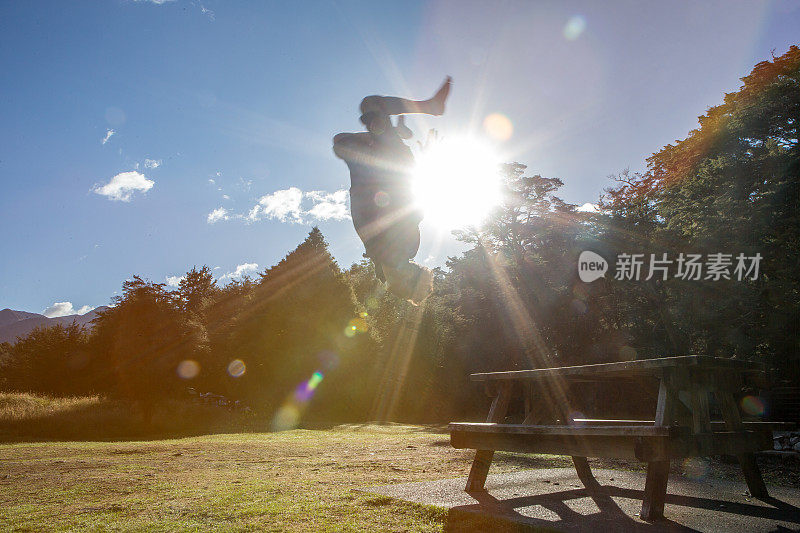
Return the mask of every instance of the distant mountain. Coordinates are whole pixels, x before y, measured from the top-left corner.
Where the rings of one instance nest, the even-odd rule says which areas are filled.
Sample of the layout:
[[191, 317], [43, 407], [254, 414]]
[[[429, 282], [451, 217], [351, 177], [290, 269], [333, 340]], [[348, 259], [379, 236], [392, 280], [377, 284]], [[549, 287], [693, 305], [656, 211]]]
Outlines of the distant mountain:
[[7, 308], [0, 311], [0, 328], [17, 321], [23, 320], [27, 318], [39, 317], [43, 315], [41, 315], [34, 313], [12, 310]]
[[49, 318], [40, 314], [8, 309], [4, 309], [0, 311], [0, 342], [8, 342], [13, 344], [17, 339], [17, 337], [25, 336], [35, 328], [41, 326], [52, 326], [57, 324], [68, 325], [74, 321], [78, 324], [91, 328], [92, 326], [91, 321], [101, 312], [109, 308], [106, 306], [101, 306], [83, 315], [70, 315], [61, 317]]

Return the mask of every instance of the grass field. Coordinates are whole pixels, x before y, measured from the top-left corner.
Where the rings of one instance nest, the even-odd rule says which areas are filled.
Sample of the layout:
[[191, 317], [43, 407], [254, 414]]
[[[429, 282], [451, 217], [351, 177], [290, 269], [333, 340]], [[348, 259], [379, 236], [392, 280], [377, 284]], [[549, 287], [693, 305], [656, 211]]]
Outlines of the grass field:
[[[202, 413], [212, 418], [199, 427], [219, 426], [218, 411], [174, 406], [159, 413], [154, 426], [145, 427], [121, 405], [99, 398], [54, 399], [23, 394], [0, 394], [0, 461], [0, 531], [83, 530], [116, 531], [166, 530], [293, 531], [441, 531], [447, 516], [443, 510], [398, 502], [359, 490], [374, 485], [467, 476], [473, 452], [451, 449], [447, 432], [442, 428], [398, 425], [346, 425], [320, 430], [301, 429], [277, 433], [257, 432], [258, 416], [244, 419], [228, 416], [237, 424], [248, 423], [252, 432], [229, 432], [179, 438], [163, 438], [164, 426], [176, 427], [188, 434]], [[568, 462], [554, 458], [522, 458], [499, 454], [494, 471]]]
[[443, 518], [442, 511], [394, 502], [358, 491], [365, 486], [467, 475], [470, 454], [450, 449], [446, 434], [411, 426], [341, 426], [331, 430], [298, 430], [269, 434], [222, 434], [171, 440], [124, 442], [85, 442], [10, 444], [0, 445], [0, 530], [37, 531], [44, 529], [144, 530], [153, 529], [197, 529], [301, 531], [320, 530], [403, 531], [441, 531]]
[[[177, 530], [278, 531], [442, 531], [447, 519], [445, 511], [399, 502], [359, 490], [369, 486], [467, 476], [473, 452], [451, 449], [448, 436], [442, 428], [398, 425], [345, 425], [321, 430], [301, 429], [276, 433], [224, 433], [169, 439], [104, 441], [8, 442], [0, 445], [0, 531], [84, 530], [107, 531]], [[570, 465], [568, 458], [547, 456], [520, 456], [499, 453], [491, 472]], [[59, 412], [56, 406], [31, 407], [24, 417], [17, 401], [15, 424], [32, 415], [38, 432], [45, 430], [41, 409]], [[714, 465], [715, 473], [739, 476], [735, 465]], [[0, 428], [8, 427], [10, 409], [0, 410]], [[640, 466], [604, 462], [603, 467], [636, 468]], [[80, 419], [88, 425], [93, 418], [84, 413]], [[72, 412], [63, 403], [64, 417]]]

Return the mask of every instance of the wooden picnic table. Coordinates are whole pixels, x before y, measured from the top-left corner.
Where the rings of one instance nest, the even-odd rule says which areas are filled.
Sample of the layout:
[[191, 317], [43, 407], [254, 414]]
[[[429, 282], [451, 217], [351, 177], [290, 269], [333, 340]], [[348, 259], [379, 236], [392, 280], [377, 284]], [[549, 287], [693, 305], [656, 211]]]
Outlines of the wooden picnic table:
[[[570, 455], [580, 479], [588, 489], [597, 485], [586, 457], [633, 459], [648, 463], [641, 515], [642, 520], [652, 521], [663, 517], [670, 460], [694, 456], [734, 455], [738, 458], [751, 495], [760, 498], [769, 497], [753, 452], [772, 448], [772, 424], [761, 422], [743, 422], [736, 396], [746, 384], [764, 385], [766, 368], [758, 363], [696, 355], [554, 368], [472, 374], [471, 379], [489, 386], [494, 397], [486, 423], [450, 423], [451, 443], [455, 448], [477, 449], [466, 487], [467, 492], [483, 490], [494, 452], [500, 451]], [[576, 419], [570, 411], [568, 385], [575, 382], [599, 382], [611, 385], [626, 380], [649, 383], [658, 389], [657, 404], [653, 420]], [[521, 392], [525, 402], [525, 418], [522, 424], [503, 424], [514, 392]], [[716, 398], [723, 421], [711, 422], [708, 398], [712, 393]], [[552, 409], [560, 415], [560, 424], [540, 424]], [[537, 396], [545, 398], [539, 410], [535, 400]]]

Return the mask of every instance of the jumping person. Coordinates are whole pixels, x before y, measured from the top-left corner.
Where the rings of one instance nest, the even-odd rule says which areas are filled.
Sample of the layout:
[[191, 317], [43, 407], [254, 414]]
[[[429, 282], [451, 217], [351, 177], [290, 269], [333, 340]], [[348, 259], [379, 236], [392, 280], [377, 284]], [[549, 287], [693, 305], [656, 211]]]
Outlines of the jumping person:
[[[433, 272], [410, 261], [417, 255], [420, 242], [419, 224], [423, 214], [414, 206], [410, 176], [414, 161], [412, 151], [403, 141], [413, 135], [405, 125], [404, 114], [442, 115], [451, 86], [451, 78], [447, 77], [444, 83], [433, 97], [427, 100], [417, 101], [394, 97], [372, 95], [363, 99], [360, 106], [361, 120], [368, 132], [337, 134], [334, 138], [334, 153], [348, 164], [351, 180], [350, 196], [352, 219], [356, 230], [366, 249], [366, 256], [374, 262], [377, 278], [386, 282], [391, 292], [416, 304], [425, 299], [432, 289]], [[398, 125], [392, 125], [391, 115], [398, 115]]]

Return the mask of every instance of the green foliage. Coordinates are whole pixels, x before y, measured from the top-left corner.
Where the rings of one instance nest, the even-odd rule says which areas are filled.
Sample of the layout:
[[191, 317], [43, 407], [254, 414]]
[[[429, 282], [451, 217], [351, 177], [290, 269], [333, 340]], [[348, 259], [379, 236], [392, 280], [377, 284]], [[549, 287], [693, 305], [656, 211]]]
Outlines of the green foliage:
[[[710, 108], [687, 138], [667, 146], [650, 157], [648, 171], [640, 175], [618, 177], [617, 186], [606, 192], [605, 205], [610, 215], [608, 229], [600, 239], [654, 252], [744, 253], [749, 256], [760, 253], [763, 258], [758, 279], [745, 281], [685, 282], [671, 280], [666, 283], [631, 287], [643, 305], [630, 305], [626, 314], [644, 316], [662, 332], [668, 346], [678, 353], [697, 352], [711, 355], [762, 358], [794, 376], [800, 376], [799, 340], [797, 330], [800, 295], [800, 220], [797, 207], [800, 199], [800, 48], [792, 47], [785, 55], [757, 64], [738, 92], [726, 94], [723, 104]], [[644, 341], [646, 331], [635, 336]], [[627, 305], [632, 298], [618, 298]]]
[[23, 391], [40, 392], [60, 395], [81, 394], [86, 391], [88, 383], [87, 375], [89, 362], [88, 336], [85, 330], [75, 323], [65, 326], [60, 324], [50, 327], [39, 327], [20, 340], [13, 346], [0, 347], [6, 353], [0, 363], [8, 388]]
[[199, 271], [195, 266], [181, 279], [177, 293], [179, 298], [181, 309], [185, 312], [201, 316], [213, 301], [216, 293], [218, 291], [217, 282], [213, 277], [211, 270], [208, 266], [203, 266]]
[[[179, 366], [183, 361], [197, 361], [207, 349], [207, 337], [203, 325], [193, 320], [193, 315], [182, 313], [180, 301], [162, 284], [147, 282], [137, 275], [123, 283], [122, 295], [114, 299], [115, 305], [104, 312], [96, 319], [91, 343], [94, 357], [93, 374], [96, 390], [142, 404], [146, 414], [152, 411], [152, 406], [158, 399], [182, 393], [184, 386]], [[191, 368], [186, 368], [184, 374], [191, 373]]]
[[[352, 403], [352, 394], [359, 389], [358, 384], [337, 384], [348, 375], [346, 370], [367, 351], [368, 340], [360, 336], [346, 337], [345, 330], [349, 321], [358, 315], [349, 283], [327, 250], [327, 244], [318, 228], [313, 228], [307, 239], [275, 266], [266, 270], [244, 299], [247, 303], [236, 307], [229, 319], [228, 334], [217, 337], [212, 349], [216, 359], [226, 361], [241, 359], [248, 369], [241, 377], [228, 377], [226, 391], [266, 410], [275, 410], [285, 402], [300, 384], [306, 381], [317, 371], [324, 375], [325, 383], [320, 390], [335, 388], [341, 392], [342, 411]], [[322, 406], [332, 413], [337, 405]]]

